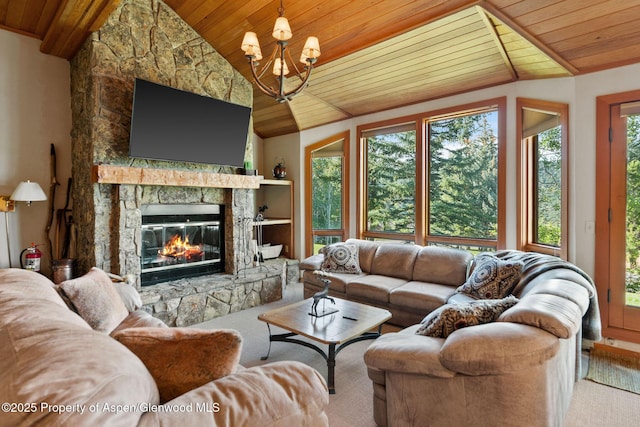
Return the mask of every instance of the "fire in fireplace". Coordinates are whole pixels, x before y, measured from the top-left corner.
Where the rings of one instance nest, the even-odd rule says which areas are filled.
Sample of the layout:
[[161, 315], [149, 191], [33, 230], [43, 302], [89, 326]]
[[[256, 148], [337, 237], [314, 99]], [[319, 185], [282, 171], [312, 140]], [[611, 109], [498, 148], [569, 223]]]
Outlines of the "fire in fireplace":
[[186, 205], [146, 205], [142, 207], [142, 222], [141, 285], [145, 286], [167, 281], [224, 271], [224, 217], [221, 213], [222, 205]]

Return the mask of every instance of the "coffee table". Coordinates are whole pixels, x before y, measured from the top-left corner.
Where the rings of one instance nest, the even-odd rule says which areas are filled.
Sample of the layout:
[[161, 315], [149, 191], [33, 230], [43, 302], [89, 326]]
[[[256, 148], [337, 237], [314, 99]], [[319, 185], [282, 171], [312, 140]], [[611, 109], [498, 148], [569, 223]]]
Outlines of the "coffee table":
[[[380, 336], [381, 325], [391, 318], [391, 313], [387, 310], [337, 298], [333, 298], [335, 305], [327, 300], [321, 300], [319, 308], [324, 304], [326, 308], [336, 308], [337, 312], [320, 317], [309, 315], [314, 300], [310, 298], [299, 302], [259, 314], [258, 319], [267, 323], [269, 334], [269, 348], [266, 356], [260, 358], [265, 361], [269, 356], [272, 342], [287, 342], [301, 345], [312, 349], [322, 355], [327, 362], [328, 374], [327, 382], [330, 394], [335, 394], [335, 358], [342, 349], [351, 344], [368, 339], [374, 339]], [[328, 346], [328, 353], [317, 345], [293, 337], [298, 335], [303, 336]], [[289, 333], [276, 334], [272, 333], [270, 324], [289, 331]]]

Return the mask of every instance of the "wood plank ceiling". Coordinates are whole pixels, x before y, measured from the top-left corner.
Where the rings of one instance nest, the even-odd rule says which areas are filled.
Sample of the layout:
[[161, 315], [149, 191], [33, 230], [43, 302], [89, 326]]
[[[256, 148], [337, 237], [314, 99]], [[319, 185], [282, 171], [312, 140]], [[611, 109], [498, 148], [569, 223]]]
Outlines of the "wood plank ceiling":
[[[298, 58], [307, 35], [319, 37], [322, 52], [307, 89], [288, 103], [280, 104], [256, 89], [254, 93], [254, 129], [263, 138], [287, 134], [356, 116], [518, 80], [571, 76], [640, 62], [640, 0], [354, 0], [284, 0], [285, 13], [295, 34], [288, 44], [294, 58]], [[70, 59], [91, 31], [97, 30], [122, 0], [0, 0], [0, 28], [39, 38], [42, 52]], [[270, 36], [280, 0], [163, 0], [173, 9], [239, 71], [251, 81], [250, 69], [239, 47], [245, 31], [256, 31], [265, 57], [273, 50], [276, 41]]]

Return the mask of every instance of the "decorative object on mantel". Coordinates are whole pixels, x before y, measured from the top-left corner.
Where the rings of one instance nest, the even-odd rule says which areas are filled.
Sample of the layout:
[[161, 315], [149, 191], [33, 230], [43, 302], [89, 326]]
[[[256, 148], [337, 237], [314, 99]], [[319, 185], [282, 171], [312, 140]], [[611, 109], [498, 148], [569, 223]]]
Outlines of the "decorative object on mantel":
[[[303, 48], [300, 60], [304, 65], [305, 72], [304, 77], [287, 49], [288, 40], [293, 36], [288, 21], [284, 16], [284, 8], [281, 0], [278, 11], [279, 15], [275, 24], [272, 35], [277, 41], [273, 52], [261, 70], [257, 71], [262, 55], [256, 32], [246, 32], [242, 42], [241, 48], [249, 62], [252, 74], [256, 84], [263, 93], [274, 98], [281, 103], [290, 101], [292, 97], [301, 92], [307, 85], [313, 66], [320, 54], [319, 40], [313, 36], [308, 37]], [[286, 90], [285, 86], [286, 76], [289, 72], [286, 58], [295, 71], [295, 76], [302, 80], [298, 86], [290, 90]], [[268, 84], [260, 80], [272, 65], [272, 73], [276, 78], [277, 88], [275, 89]]]
[[241, 174], [246, 175], [253, 175], [251, 176], [257, 175], [257, 170], [252, 168], [252, 162], [248, 161], [244, 161], [244, 167], [240, 171]]
[[275, 159], [277, 163], [275, 166], [273, 170], [273, 176], [277, 179], [284, 179], [286, 176], [286, 168], [284, 158], [280, 157]]

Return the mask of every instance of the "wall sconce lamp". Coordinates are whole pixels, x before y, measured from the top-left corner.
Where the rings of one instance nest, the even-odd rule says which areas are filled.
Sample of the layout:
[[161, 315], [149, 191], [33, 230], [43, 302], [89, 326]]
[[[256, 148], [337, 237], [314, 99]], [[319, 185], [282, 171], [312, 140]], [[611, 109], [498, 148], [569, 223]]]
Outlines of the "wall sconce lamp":
[[15, 211], [15, 202], [26, 202], [27, 206], [30, 206], [32, 201], [42, 201], [47, 200], [47, 197], [40, 185], [38, 183], [27, 180], [19, 183], [19, 184], [10, 196], [0, 196], [0, 212], [5, 212], [5, 228], [6, 232], [9, 267], [11, 267], [10, 239], [8, 213]]

